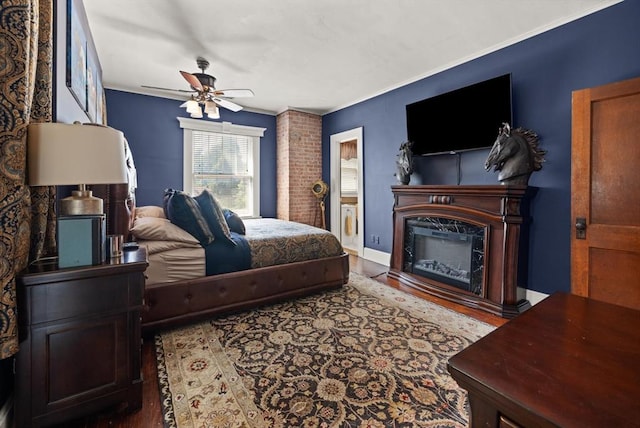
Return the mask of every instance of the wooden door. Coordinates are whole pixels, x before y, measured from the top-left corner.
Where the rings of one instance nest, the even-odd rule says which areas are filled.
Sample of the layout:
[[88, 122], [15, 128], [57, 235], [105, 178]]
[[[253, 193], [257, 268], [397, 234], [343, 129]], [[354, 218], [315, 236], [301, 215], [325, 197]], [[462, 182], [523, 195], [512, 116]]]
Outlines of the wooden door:
[[572, 137], [572, 205], [571, 290], [575, 294], [633, 308], [640, 309], [640, 78], [629, 80], [573, 92]]

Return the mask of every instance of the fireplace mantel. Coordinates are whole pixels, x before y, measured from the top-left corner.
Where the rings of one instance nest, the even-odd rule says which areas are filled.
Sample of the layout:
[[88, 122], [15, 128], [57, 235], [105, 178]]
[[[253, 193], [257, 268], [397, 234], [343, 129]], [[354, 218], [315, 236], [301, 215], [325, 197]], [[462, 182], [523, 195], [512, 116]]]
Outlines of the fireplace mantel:
[[[391, 186], [395, 199], [393, 212], [394, 232], [389, 276], [403, 284], [445, 299], [507, 318], [514, 317], [529, 307], [529, 302], [518, 297], [518, 278], [526, 264], [520, 260], [527, 254], [521, 248], [526, 249], [526, 229], [528, 214], [526, 207], [533, 189], [526, 186], [480, 185], [441, 186], [437, 185]], [[483, 262], [479, 290], [475, 293], [448, 284], [446, 280], [440, 280], [416, 274], [407, 266], [407, 245], [405, 241], [408, 220], [434, 218], [454, 222], [461, 222], [483, 230]]]

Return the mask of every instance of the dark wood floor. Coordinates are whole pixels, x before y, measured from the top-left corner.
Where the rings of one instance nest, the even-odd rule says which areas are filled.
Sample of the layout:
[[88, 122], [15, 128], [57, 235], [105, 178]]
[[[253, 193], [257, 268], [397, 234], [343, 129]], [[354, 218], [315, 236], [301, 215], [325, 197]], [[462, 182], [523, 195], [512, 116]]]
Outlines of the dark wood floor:
[[[145, 339], [142, 347], [143, 393], [143, 404], [140, 410], [131, 414], [120, 414], [113, 412], [108, 412], [58, 426], [65, 428], [78, 428], [82, 427], [89, 428], [142, 428], [163, 427], [159, 389], [157, 379], [154, 344], [152, 339]], [[395, 288], [404, 290], [410, 293], [493, 325], [499, 326], [505, 323], [505, 319], [480, 311], [464, 307], [413, 289], [400, 286], [397, 281], [387, 278], [387, 267], [355, 256], [350, 256], [350, 271], [365, 275]]]

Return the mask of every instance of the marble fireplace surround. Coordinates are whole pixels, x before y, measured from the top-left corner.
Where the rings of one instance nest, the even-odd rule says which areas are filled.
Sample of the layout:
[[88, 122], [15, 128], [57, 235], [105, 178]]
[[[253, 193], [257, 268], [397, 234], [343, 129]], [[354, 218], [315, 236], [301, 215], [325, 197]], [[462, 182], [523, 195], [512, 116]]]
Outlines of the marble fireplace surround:
[[[534, 193], [534, 189], [526, 186], [480, 185], [441, 186], [437, 185], [400, 185], [392, 187], [394, 198], [393, 221], [394, 225], [393, 242], [389, 275], [402, 284], [460, 304], [510, 319], [530, 307], [530, 303], [518, 294], [519, 278], [526, 280], [526, 259], [528, 243], [528, 203]], [[446, 222], [476, 226], [484, 230], [481, 273], [475, 281], [477, 285], [470, 290], [449, 284], [445, 281], [412, 272], [411, 242], [404, 242], [413, 235], [406, 232], [419, 221], [432, 218], [434, 222]]]

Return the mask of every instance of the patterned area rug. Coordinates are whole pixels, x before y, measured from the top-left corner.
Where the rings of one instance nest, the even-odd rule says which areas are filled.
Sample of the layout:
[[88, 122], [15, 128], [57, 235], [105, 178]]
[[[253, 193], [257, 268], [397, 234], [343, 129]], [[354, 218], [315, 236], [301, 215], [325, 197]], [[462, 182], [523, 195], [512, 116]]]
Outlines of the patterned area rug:
[[349, 283], [341, 289], [236, 314], [162, 333], [156, 336], [157, 359], [165, 426], [185, 428], [198, 427], [466, 427], [468, 418], [467, 395], [449, 375], [445, 367], [448, 358], [491, 331], [494, 327], [391, 288], [374, 280], [352, 273]]

